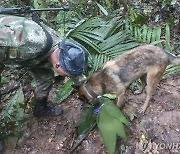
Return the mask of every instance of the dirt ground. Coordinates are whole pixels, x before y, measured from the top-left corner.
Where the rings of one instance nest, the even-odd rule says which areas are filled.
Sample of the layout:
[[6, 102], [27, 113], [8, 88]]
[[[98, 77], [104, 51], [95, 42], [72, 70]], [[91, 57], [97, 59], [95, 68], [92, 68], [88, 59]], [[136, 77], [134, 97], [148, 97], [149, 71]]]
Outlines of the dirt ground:
[[[126, 104], [123, 110], [124, 114], [130, 119], [131, 123], [130, 128], [127, 128], [128, 138], [125, 142], [118, 138], [117, 144], [117, 148], [116, 153], [131, 154], [151, 153], [168, 154], [180, 153], [180, 74], [176, 74], [165, 79], [162, 79], [156, 90], [152, 100], [149, 107], [146, 112], [145, 115], [141, 115], [137, 112], [145, 98], [146, 95], [144, 91], [141, 95], [134, 95], [131, 91], [126, 100]], [[65, 102], [59, 105], [64, 111], [63, 115], [59, 117], [55, 118], [35, 118], [29, 113], [30, 117], [28, 119], [26, 126], [24, 130], [25, 132], [23, 137], [19, 141], [15, 149], [7, 148], [6, 153], [7, 154], [68, 154], [73, 145], [75, 135], [76, 125], [79, 119], [82, 109], [83, 103], [78, 97], [78, 93], [74, 92]], [[95, 128], [83, 141], [76, 150], [71, 153], [75, 154], [105, 154], [106, 150], [99, 132], [98, 128]], [[55, 84], [50, 94], [50, 100], [53, 100], [54, 95], [56, 91], [57, 85]]]

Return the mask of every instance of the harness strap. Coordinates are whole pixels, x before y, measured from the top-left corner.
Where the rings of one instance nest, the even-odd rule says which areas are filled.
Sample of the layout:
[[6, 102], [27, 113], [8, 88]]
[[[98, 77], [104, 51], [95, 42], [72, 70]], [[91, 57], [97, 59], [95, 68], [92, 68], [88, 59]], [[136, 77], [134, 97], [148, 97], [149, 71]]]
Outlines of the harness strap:
[[97, 98], [95, 97], [100, 96], [96, 94], [91, 88], [89, 83], [86, 83], [85, 86], [86, 89], [91, 96], [93, 98]]

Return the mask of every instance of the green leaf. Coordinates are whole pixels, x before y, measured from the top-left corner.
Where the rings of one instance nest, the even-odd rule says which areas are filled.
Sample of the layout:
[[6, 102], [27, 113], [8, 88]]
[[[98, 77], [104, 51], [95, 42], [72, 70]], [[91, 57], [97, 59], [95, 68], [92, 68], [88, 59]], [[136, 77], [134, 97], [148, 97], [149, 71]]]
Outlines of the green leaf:
[[173, 67], [175, 66], [168, 66], [168, 67], [165, 72], [163, 76], [163, 78], [165, 78], [172, 75], [176, 73], [179, 73], [180, 71], [180, 67], [178, 66]]
[[107, 7], [108, 8], [112, 7], [111, 6], [111, 2], [109, 0], [105, 0]]
[[98, 45], [92, 41], [90, 41], [92, 40], [84, 36], [77, 33], [78, 34], [72, 34], [71, 37], [80, 41], [84, 42], [88, 45], [94, 49], [94, 51], [98, 52], [99, 53], [100, 53]]
[[108, 14], [107, 10], [101, 5], [100, 4], [96, 2], [96, 3], [99, 8], [104, 14], [105, 15], [107, 16]]
[[112, 51], [112, 50], [111, 48], [126, 40], [130, 40], [129, 38], [132, 36], [128, 33], [130, 32], [124, 31], [120, 31], [122, 32], [119, 32], [113, 35], [105, 40], [100, 45], [100, 47], [103, 53], [108, 52], [107, 49], [108, 51], [108, 49]]
[[159, 44], [165, 41], [163, 40], [160, 40], [152, 42], [149, 44], [155, 45]]
[[135, 27], [134, 30], [134, 35], [137, 40], [138, 38], [138, 27]]
[[104, 94], [103, 96], [108, 98], [111, 99], [116, 99], [117, 98], [115, 94]]
[[46, 5], [46, 1], [42, 0], [34, 0], [34, 7], [37, 8], [44, 8], [48, 5]]
[[147, 43], [150, 43], [151, 41], [152, 33], [152, 29], [150, 28], [148, 28], [147, 39]]
[[116, 119], [111, 119], [110, 115], [109, 117], [107, 113], [107, 112], [103, 110], [103, 106], [102, 109], [100, 111], [97, 122], [97, 125], [100, 131], [100, 133], [103, 139], [104, 145], [105, 145], [107, 149], [110, 154], [114, 154], [115, 150], [116, 142], [116, 132], [114, 130], [114, 123], [116, 123]]
[[76, 141], [77, 143], [79, 139], [80, 141], [82, 137], [87, 135], [88, 132], [89, 134], [89, 132], [94, 125], [96, 121], [96, 117], [94, 113], [93, 115], [93, 108], [94, 110], [93, 106], [87, 105], [85, 106], [87, 107], [84, 107], [79, 121], [77, 125], [77, 137]]
[[[24, 95], [22, 89], [22, 87], [20, 87], [16, 93], [10, 100], [8, 104], [4, 110], [2, 112], [2, 117], [3, 115], [2, 123], [1, 121], [0, 126], [5, 127], [5, 130], [4, 128], [2, 137], [8, 137], [6, 136], [11, 135], [19, 138], [22, 134], [22, 128], [25, 120], [27, 116], [24, 112], [25, 107], [24, 102]], [[1, 131], [0, 134], [1, 136]], [[9, 127], [10, 125], [10, 129]]]
[[118, 119], [119, 121], [128, 126], [129, 124], [129, 122], [120, 110], [115, 104], [114, 102], [107, 98], [103, 97], [102, 100], [103, 98], [103, 102], [105, 105], [106, 109], [107, 109], [109, 114]]
[[156, 30], [154, 30], [152, 31], [151, 42], [157, 41], [156, 40]]
[[167, 51], [172, 52], [172, 49], [170, 45], [170, 28], [168, 24], [167, 23], [165, 29], [166, 29], [165, 34], [165, 38], [166, 44], [165, 42], [165, 47]]
[[94, 32], [92, 32], [88, 30], [80, 30], [79, 29], [78, 34], [80, 34], [89, 38], [90, 39], [101, 41], [103, 41], [103, 39], [99, 33], [97, 32], [92, 31]]
[[157, 27], [156, 30], [156, 35], [157, 33], [156, 37], [156, 41], [160, 40], [161, 36], [161, 27]]
[[118, 134], [121, 138], [125, 139], [127, 138], [126, 133], [124, 128], [124, 124], [127, 126], [130, 124], [123, 114], [119, 109], [114, 103], [114, 102], [107, 98], [103, 97], [102, 97], [100, 101], [102, 103], [100, 111], [97, 117], [97, 125], [99, 129], [103, 139], [105, 145], [107, 149], [110, 154], [114, 154], [116, 145], [116, 139]]
[[102, 59], [103, 57], [103, 55], [99, 54], [100, 55], [95, 55], [95, 59], [94, 57], [95, 62], [93, 68], [94, 68], [94, 72], [98, 70], [100, 66], [101, 67], [103, 63]]
[[56, 100], [58, 104], [61, 103], [63, 102], [61, 101], [63, 101], [72, 93], [73, 89], [72, 85], [73, 83], [72, 79], [68, 79], [65, 83], [66, 84], [62, 85], [58, 88], [58, 92], [56, 98]]
[[140, 28], [138, 28], [137, 31], [137, 38], [138, 40], [142, 40], [142, 33]]
[[[24, 119], [24, 107], [23, 109], [22, 104], [24, 104], [24, 95], [22, 89], [22, 87], [20, 87], [14, 96], [15, 97], [12, 97], [5, 109], [5, 111], [4, 109], [2, 113], [5, 117], [9, 117], [13, 119], [14, 120], [20, 121]], [[15, 118], [12, 118], [13, 117]]]
[[71, 154], [78, 146], [83, 140], [91, 131], [96, 125], [96, 117], [94, 113], [93, 115], [93, 109], [94, 109], [92, 105], [89, 105], [85, 104], [85, 105], [82, 112], [80, 119], [77, 125], [77, 134], [76, 138], [74, 142], [74, 146], [71, 149]]
[[147, 38], [148, 29], [147, 25], [143, 25], [143, 42], [146, 42]]
[[139, 43], [131, 42], [130, 43], [122, 44], [121, 46], [121, 43], [118, 47], [117, 45], [118, 49], [117, 50], [113, 49], [115, 50], [111, 53], [109, 53], [109, 56], [112, 56], [114, 58], [118, 55], [122, 54], [129, 50], [134, 48], [135, 47], [139, 46], [140, 44]]
[[4, 76], [1, 76], [1, 83], [0, 81], [1, 84], [5, 84], [8, 83], [8, 79], [9, 80], [6, 76], [2, 75]]

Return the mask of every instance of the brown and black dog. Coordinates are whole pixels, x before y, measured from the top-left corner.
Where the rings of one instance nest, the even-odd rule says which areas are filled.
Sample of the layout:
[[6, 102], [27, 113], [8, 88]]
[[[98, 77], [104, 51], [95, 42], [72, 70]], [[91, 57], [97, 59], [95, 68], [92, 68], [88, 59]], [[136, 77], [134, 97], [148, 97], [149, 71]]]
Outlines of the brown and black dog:
[[87, 82], [80, 86], [80, 94], [84, 95], [89, 101], [94, 99], [96, 97], [107, 93], [111, 93], [116, 94], [117, 98], [117, 106], [122, 107], [124, 100], [126, 96], [126, 90], [130, 85], [134, 81], [140, 78], [142, 82], [142, 88], [140, 89], [141, 93], [147, 84], [147, 90], [146, 88], [147, 96], [145, 102], [140, 111], [141, 112], [145, 112], [146, 109], [154, 91], [159, 81], [167, 66], [171, 64], [174, 66], [180, 65], [180, 57], [177, 57], [166, 52], [162, 49], [153, 45], [143, 45], [126, 52], [115, 59], [107, 62], [101, 69], [93, 74], [87, 81]]

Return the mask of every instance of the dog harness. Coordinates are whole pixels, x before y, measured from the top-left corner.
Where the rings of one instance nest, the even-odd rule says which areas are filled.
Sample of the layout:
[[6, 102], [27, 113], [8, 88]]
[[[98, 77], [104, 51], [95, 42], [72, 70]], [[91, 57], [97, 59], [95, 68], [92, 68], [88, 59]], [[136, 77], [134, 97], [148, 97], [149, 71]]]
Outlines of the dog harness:
[[91, 102], [94, 101], [99, 95], [96, 94], [91, 88], [89, 83], [86, 83], [85, 86], [86, 89], [89, 94], [92, 98], [92, 100], [90, 103], [94, 104], [95, 103]]

